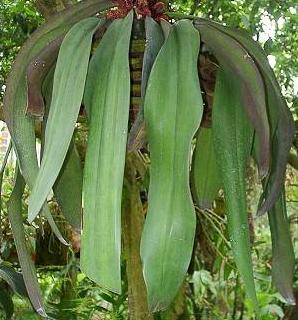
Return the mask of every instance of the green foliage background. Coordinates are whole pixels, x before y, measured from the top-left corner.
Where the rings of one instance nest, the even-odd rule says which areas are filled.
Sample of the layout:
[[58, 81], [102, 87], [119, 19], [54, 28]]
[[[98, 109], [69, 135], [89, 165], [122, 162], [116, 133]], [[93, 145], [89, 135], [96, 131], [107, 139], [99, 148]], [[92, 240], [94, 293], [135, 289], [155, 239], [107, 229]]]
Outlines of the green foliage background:
[[[0, 89], [4, 85], [6, 77], [16, 54], [23, 43], [38, 26], [42, 22], [42, 18], [33, 5], [32, 1], [20, 0], [16, 1], [4, 0], [0, 2]], [[3, 88], [2, 90], [2, 96], [3, 94]]]

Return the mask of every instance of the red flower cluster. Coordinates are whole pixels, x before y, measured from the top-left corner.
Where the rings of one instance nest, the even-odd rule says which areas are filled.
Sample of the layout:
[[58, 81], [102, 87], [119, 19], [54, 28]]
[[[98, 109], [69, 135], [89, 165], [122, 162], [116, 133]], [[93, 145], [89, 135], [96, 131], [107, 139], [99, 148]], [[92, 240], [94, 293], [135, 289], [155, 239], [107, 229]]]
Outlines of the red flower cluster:
[[159, 2], [155, 0], [112, 0], [117, 6], [117, 8], [111, 10], [107, 13], [107, 17], [111, 19], [123, 18], [127, 15], [129, 11], [135, 8], [137, 14], [142, 17], [149, 16], [158, 21], [161, 19], [165, 19], [168, 20], [168, 17], [164, 14], [165, 10], [165, 5], [163, 2]]

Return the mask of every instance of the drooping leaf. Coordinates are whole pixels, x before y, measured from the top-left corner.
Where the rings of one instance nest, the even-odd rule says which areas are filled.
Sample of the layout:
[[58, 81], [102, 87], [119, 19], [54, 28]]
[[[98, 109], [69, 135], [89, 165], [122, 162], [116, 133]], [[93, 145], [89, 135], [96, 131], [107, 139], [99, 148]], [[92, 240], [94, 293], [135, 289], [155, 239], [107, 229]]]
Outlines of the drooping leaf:
[[270, 163], [270, 131], [266, 107], [264, 84], [259, 70], [254, 61], [244, 47], [231, 37], [220, 30], [209, 24], [201, 23], [201, 20], [195, 20], [194, 23], [201, 33], [202, 39], [205, 44], [212, 52], [219, 62], [223, 69], [232, 74], [236, 75], [241, 84], [240, 89], [243, 103], [241, 107], [245, 109], [246, 113], [255, 129], [258, 141], [260, 146], [258, 151], [259, 155], [259, 173], [262, 179], [268, 175]]
[[[275, 155], [274, 160], [271, 164], [270, 174], [265, 185], [266, 198], [262, 196], [265, 200], [259, 209], [259, 214], [262, 214], [269, 210], [274, 204], [278, 197], [282, 189], [289, 152], [291, 148], [295, 130], [294, 125], [293, 118], [284, 98], [281, 93], [281, 90], [274, 73], [270, 66], [265, 53], [259, 43], [253, 40], [249, 34], [243, 30], [234, 29], [206, 20], [200, 19], [202, 23], [210, 24], [233, 38], [243, 46], [254, 60], [261, 73], [264, 80], [267, 97], [267, 107], [268, 119], [270, 124], [272, 144], [271, 142], [272, 153]], [[260, 162], [260, 158], [256, 160]]]
[[[13, 147], [17, 157], [17, 161], [24, 178], [30, 189], [32, 189], [38, 170], [38, 164], [35, 141], [34, 123], [31, 118], [24, 117], [25, 111], [24, 107], [26, 106], [25, 98], [26, 92], [26, 86], [25, 77], [18, 83], [18, 87], [20, 90], [12, 99], [15, 104], [11, 106], [6, 99], [4, 102], [4, 112], [6, 112], [5, 117], [11, 136]], [[47, 204], [44, 204], [42, 210], [42, 215], [44, 215], [48, 221], [54, 233], [63, 245], [68, 245], [61, 234], [48, 208]], [[10, 110], [6, 110], [9, 106], [16, 109], [14, 115]], [[9, 94], [5, 96], [7, 100], [10, 95]]]
[[[78, 231], [81, 229], [82, 198], [83, 173], [81, 161], [73, 138], [71, 142], [61, 170], [53, 186], [54, 195], [64, 216], [69, 223]], [[51, 103], [54, 72], [54, 67], [47, 76], [44, 82], [43, 89], [43, 93], [45, 101], [45, 111], [44, 120], [42, 126], [41, 149], [41, 153], [43, 153], [44, 142], [45, 138], [45, 132], [46, 122], [48, 117], [49, 107]]]
[[268, 213], [272, 243], [272, 276], [273, 282], [281, 294], [289, 304], [295, 304], [295, 298], [293, 292], [293, 281], [295, 265], [295, 258], [289, 225], [286, 208], [284, 189], [275, 205]]
[[[284, 298], [289, 304], [295, 304], [295, 298], [293, 292], [293, 283], [295, 263], [295, 257], [288, 220], [286, 207], [285, 192], [284, 187], [282, 192], [272, 208], [268, 212], [268, 216], [271, 234], [272, 246], [272, 279], [277, 289]], [[273, 163], [279, 160], [275, 156], [275, 147], [273, 150]], [[256, 160], [256, 152], [254, 147], [251, 153]], [[268, 183], [275, 183], [272, 180]], [[266, 196], [266, 187], [264, 193]], [[263, 181], [263, 186], [266, 184]]]
[[236, 265], [243, 280], [249, 297], [257, 311], [258, 306], [255, 289], [251, 256], [248, 219], [246, 200], [245, 180], [245, 176], [247, 161], [250, 155], [253, 135], [253, 129], [246, 116], [241, 104], [242, 104], [239, 81], [234, 75], [227, 73], [220, 69], [217, 74], [216, 85], [214, 94], [213, 113], [212, 118], [214, 145], [216, 158], [221, 175], [227, 211], [227, 221], [231, 245]]
[[277, 93], [274, 93], [274, 88], [268, 84], [268, 104], [271, 106], [269, 110], [270, 117], [270, 121], [273, 127], [276, 123], [276, 128], [273, 134], [271, 148], [272, 146], [272, 153], [275, 157], [272, 163], [270, 173], [264, 185], [264, 192], [261, 197], [265, 201], [258, 207], [258, 215], [261, 215], [268, 211], [273, 207], [281, 192], [285, 178], [287, 163], [295, 132], [294, 122], [290, 111], [285, 104], [283, 111], [279, 109], [278, 101], [281, 97], [281, 93], [277, 99]]
[[10, 222], [13, 235], [20, 265], [22, 270], [23, 279], [31, 302], [33, 306], [37, 313], [43, 317], [46, 317], [45, 309], [43, 303], [41, 294], [37, 278], [35, 267], [30, 254], [27, 247], [23, 223], [22, 218], [22, 195], [24, 190], [25, 184], [23, 177], [22, 177], [18, 168], [16, 168], [16, 175], [14, 187], [7, 204], [7, 208], [8, 216]]
[[29, 212], [28, 219], [32, 222], [38, 213], [52, 188], [55, 181], [62, 167], [72, 137], [82, 101], [90, 53], [93, 34], [98, 25], [104, 22], [93, 17], [87, 18], [74, 25], [67, 34], [64, 39], [60, 49], [55, 71], [51, 104], [48, 117], [45, 135], [45, 144], [43, 156], [39, 172], [29, 199]]
[[144, 53], [142, 72], [142, 80], [141, 91], [142, 103], [139, 110], [138, 115], [129, 133], [128, 138], [127, 149], [129, 153], [133, 151], [141, 148], [144, 144], [146, 139], [145, 134], [144, 111], [144, 99], [148, 80], [153, 64], [160, 49], [164, 41], [163, 31], [158, 23], [154, 21], [151, 17], [146, 17], [145, 21], [146, 41], [146, 45]]
[[[83, 232], [81, 240], [81, 269], [88, 277], [104, 288], [117, 293], [121, 293], [120, 255], [121, 251], [121, 200], [126, 146], [130, 96], [130, 76], [128, 55], [133, 17], [132, 11], [123, 19], [115, 20], [108, 28], [94, 54], [93, 62], [90, 66], [92, 74], [91, 78], [87, 77], [86, 89], [92, 86], [87, 82], [92, 81], [93, 91], [88, 95], [90, 99], [85, 100], [85, 107], [92, 111], [89, 116], [90, 126], [84, 173], [83, 194], [84, 213], [83, 218]], [[87, 106], [89, 101], [91, 105]]]
[[166, 309], [170, 304], [181, 286], [191, 258], [196, 224], [195, 212], [191, 197], [189, 182], [189, 170], [191, 141], [201, 121], [203, 106], [197, 70], [197, 64], [200, 42], [199, 34], [188, 20], [182, 20], [173, 26], [166, 40], [155, 61], [149, 78], [145, 100], [145, 120], [148, 136], [151, 162], [148, 210], [141, 242], [141, 256], [143, 264], [143, 272], [148, 294], [149, 307], [153, 312]]
[[[26, 115], [25, 110], [27, 103], [27, 93], [26, 74], [27, 68], [30, 63], [48, 43], [67, 32], [74, 23], [99, 11], [111, 7], [113, 4], [106, 1], [89, 0], [81, 2], [58, 14], [50, 21], [39, 28], [26, 42], [20, 51], [16, 59], [7, 81], [3, 107], [5, 119], [9, 129], [21, 172], [30, 189], [32, 189], [38, 172], [38, 163], [37, 159], [34, 126], [34, 122], [32, 118]], [[56, 226], [47, 206], [43, 207], [42, 213], [48, 220], [53, 230], [62, 243], [66, 243]]]
[[13, 291], [21, 296], [26, 297], [28, 296], [27, 291], [22, 274], [18, 272], [12, 267], [8, 265], [2, 264], [0, 266], [0, 278], [1, 278], [7, 282]]
[[222, 185], [220, 174], [217, 163], [216, 158], [213, 142], [212, 134], [213, 130], [210, 128], [204, 128], [200, 128], [196, 138], [196, 144], [193, 156], [192, 165], [191, 177], [193, 188], [193, 195], [200, 208], [205, 209], [212, 207], [212, 203], [216, 197]]

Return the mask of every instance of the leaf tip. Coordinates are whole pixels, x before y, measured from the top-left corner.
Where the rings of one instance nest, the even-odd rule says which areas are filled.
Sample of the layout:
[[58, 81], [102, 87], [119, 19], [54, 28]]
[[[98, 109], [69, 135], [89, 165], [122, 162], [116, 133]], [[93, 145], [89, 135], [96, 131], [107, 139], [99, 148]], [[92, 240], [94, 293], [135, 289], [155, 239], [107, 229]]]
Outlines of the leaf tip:
[[36, 311], [40, 316], [44, 318], [48, 318], [48, 316], [43, 307], [39, 307], [41, 308], [37, 308]]

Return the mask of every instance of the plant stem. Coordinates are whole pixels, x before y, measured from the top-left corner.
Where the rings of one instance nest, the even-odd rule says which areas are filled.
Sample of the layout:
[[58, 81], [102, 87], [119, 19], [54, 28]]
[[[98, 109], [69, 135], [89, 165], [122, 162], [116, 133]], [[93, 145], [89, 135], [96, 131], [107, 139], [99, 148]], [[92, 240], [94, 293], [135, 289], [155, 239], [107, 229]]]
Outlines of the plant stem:
[[153, 318], [148, 309], [146, 290], [142, 272], [140, 253], [140, 242], [144, 221], [144, 217], [143, 206], [140, 197], [140, 193], [138, 182], [136, 178], [136, 167], [139, 167], [136, 163], [140, 159], [134, 154], [127, 155], [124, 182], [123, 218], [123, 234], [124, 254], [126, 262], [126, 269], [128, 284], [128, 297], [129, 319], [132, 320], [152, 320]]

